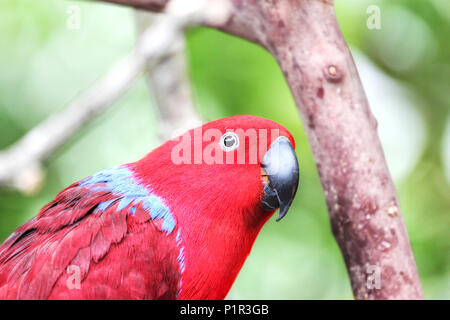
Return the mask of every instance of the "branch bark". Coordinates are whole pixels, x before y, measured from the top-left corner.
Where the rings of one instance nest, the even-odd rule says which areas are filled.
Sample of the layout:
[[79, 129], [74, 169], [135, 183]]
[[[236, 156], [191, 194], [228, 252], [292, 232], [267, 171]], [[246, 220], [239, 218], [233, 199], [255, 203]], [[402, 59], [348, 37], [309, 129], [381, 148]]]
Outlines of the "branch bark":
[[[377, 133], [377, 124], [371, 112], [354, 63], [336, 20], [332, 1], [294, 1], [290, 2], [279, 2], [279, 6], [266, 6], [265, 10], [271, 13], [265, 20], [266, 30], [272, 30], [266, 38], [260, 39], [278, 61], [293, 93], [303, 120], [316, 162], [328, 207], [333, 232], [344, 256], [350, 277], [354, 294], [357, 299], [422, 299], [423, 295], [414, 258], [394, 187]], [[379, 271], [381, 277], [380, 288], [376, 286], [372, 278], [377, 276]]]
[[[316, 162], [329, 211], [332, 229], [345, 259], [355, 298], [360, 299], [422, 299], [423, 295], [414, 258], [394, 187], [377, 133], [377, 124], [371, 112], [354, 63], [351, 55], [337, 23], [332, 0], [228, 0], [233, 14], [226, 20], [221, 21], [207, 20], [204, 24], [260, 44], [273, 54], [283, 71], [296, 101]], [[103, 0], [157, 11], [170, 11], [170, 3], [178, 0], [139, 0], [133, 1]], [[381, 276], [380, 288], [372, 280], [379, 272]]]

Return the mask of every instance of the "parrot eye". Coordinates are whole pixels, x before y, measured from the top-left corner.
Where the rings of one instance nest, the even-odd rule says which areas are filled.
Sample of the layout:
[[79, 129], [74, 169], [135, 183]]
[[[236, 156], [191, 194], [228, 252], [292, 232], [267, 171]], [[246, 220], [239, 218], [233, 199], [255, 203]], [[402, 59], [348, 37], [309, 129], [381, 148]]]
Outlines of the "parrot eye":
[[233, 132], [227, 132], [221, 137], [220, 144], [223, 150], [227, 152], [230, 151], [237, 149], [237, 148], [239, 145], [239, 139], [237, 135]]

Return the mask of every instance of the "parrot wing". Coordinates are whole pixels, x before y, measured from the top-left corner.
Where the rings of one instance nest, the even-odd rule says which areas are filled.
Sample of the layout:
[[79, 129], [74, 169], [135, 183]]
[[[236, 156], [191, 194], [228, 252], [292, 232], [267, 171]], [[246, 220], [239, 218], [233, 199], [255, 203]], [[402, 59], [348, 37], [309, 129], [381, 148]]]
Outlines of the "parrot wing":
[[175, 234], [176, 229], [175, 222], [168, 209], [161, 200], [147, 189], [135, 182], [131, 171], [124, 166], [104, 171], [72, 185], [58, 194], [54, 201], [45, 206], [36, 217], [17, 229], [4, 243], [0, 248], [0, 299], [175, 299], [179, 293], [183, 268], [182, 253], [179, 236]]

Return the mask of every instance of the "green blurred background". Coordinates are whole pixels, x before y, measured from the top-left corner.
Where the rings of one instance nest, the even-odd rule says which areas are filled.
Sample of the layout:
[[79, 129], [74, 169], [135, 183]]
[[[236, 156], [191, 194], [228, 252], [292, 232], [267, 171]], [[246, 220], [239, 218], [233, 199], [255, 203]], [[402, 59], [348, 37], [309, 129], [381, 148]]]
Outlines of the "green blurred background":
[[[450, 299], [450, 0], [336, 0], [336, 9], [340, 25], [354, 55], [374, 113], [379, 122], [379, 132], [397, 189], [426, 297], [430, 299]], [[229, 295], [230, 299], [352, 299], [352, 293], [342, 257], [332, 235], [325, 203], [313, 158], [297, 110], [282, 74], [273, 58], [258, 46], [214, 30], [196, 28], [187, 33], [187, 56], [197, 110], [206, 121], [238, 114], [252, 114], [272, 119], [286, 126], [295, 136], [301, 169], [300, 190], [288, 218], [279, 223], [270, 220], [258, 238], [252, 252]], [[57, 0], [1, 0], [0, 5], [0, 148], [7, 147], [45, 118], [64, 107], [105, 72], [116, 61], [131, 49], [136, 40], [134, 14], [131, 9], [97, 3]], [[92, 123], [46, 163], [46, 180], [41, 191], [33, 196], [25, 196], [10, 190], [0, 190], [0, 241], [4, 240], [14, 229], [32, 217], [64, 187], [101, 169], [136, 160], [158, 145], [156, 115], [146, 83], [143, 78], [106, 113]], [[369, 30], [365, 24], [370, 15], [366, 11], [369, 5], [379, 5], [381, 16], [381, 29]], [[67, 27], [68, 11], [73, 4], [81, 9], [81, 27], [73, 30]]]

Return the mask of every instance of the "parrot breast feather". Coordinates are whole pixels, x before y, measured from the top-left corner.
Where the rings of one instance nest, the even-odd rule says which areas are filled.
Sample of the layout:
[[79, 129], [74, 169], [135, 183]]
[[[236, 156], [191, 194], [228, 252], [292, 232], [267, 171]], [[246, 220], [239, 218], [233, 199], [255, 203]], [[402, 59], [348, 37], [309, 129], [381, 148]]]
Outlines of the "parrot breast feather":
[[54, 201], [45, 206], [36, 217], [17, 229], [4, 243], [0, 248], [0, 299], [175, 299], [181, 288], [181, 278], [184, 267], [183, 249], [179, 228], [169, 209], [160, 198], [152, 193], [150, 189], [139, 184], [135, 179], [131, 170], [124, 166], [102, 171], [69, 187], [58, 194]]

